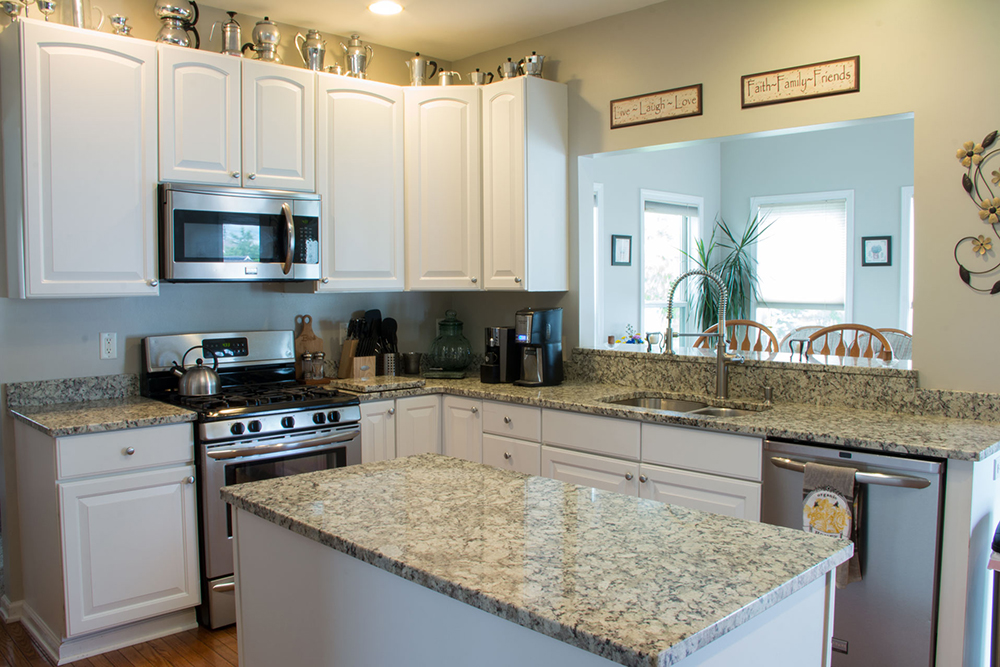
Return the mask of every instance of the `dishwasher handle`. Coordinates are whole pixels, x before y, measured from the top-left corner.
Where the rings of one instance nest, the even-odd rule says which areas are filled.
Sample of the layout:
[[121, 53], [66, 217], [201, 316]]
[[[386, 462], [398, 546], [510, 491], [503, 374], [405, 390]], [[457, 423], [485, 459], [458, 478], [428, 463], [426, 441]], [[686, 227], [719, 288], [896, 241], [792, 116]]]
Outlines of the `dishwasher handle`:
[[[925, 478], [903, 475], [882, 473], [876, 472], [858, 471], [854, 474], [856, 483], [917, 489], [922, 489], [930, 486], [931, 482]], [[770, 461], [776, 467], [798, 472], [805, 472], [806, 462], [782, 457], [771, 457]], [[847, 466], [834, 466], [838, 468]]]

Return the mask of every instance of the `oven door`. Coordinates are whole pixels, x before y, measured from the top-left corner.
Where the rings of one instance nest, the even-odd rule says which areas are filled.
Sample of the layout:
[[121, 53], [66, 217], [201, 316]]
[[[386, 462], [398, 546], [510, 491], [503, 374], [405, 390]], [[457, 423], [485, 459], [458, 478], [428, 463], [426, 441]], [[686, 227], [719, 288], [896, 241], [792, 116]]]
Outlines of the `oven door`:
[[224, 486], [340, 467], [360, 463], [360, 425], [355, 424], [294, 437], [200, 447], [202, 540], [204, 552], [204, 576], [210, 580], [233, 573], [232, 532], [231, 508], [220, 497], [219, 489]]
[[277, 192], [249, 192], [237, 190], [200, 191], [177, 189], [164, 186], [161, 190], [161, 279], [168, 281], [247, 281], [314, 280], [319, 278], [319, 231], [320, 201], [316, 199], [298, 199], [294, 195]]

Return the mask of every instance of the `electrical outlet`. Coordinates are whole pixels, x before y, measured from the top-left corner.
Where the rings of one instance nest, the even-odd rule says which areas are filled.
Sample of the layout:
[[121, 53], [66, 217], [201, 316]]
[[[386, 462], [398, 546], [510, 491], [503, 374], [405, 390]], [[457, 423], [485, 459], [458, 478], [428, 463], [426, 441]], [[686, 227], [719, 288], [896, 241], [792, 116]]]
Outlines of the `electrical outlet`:
[[100, 341], [100, 359], [117, 359], [117, 338], [116, 333], [100, 333], [99, 337]]

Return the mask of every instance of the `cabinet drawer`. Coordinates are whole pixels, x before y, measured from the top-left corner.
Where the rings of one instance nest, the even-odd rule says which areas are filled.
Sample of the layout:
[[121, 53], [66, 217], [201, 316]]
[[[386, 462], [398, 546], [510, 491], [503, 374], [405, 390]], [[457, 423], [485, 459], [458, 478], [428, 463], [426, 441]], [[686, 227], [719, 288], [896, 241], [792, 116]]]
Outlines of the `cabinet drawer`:
[[565, 482], [634, 496], [638, 494], [639, 464], [600, 456], [564, 450], [554, 447], [542, 446], [542, 476]]
[[165, 426], [129, 429], [62, 437], [57, 439], [57, 475], [59, 479], [109, 473], [164, 465], [192, 462], [194, 457], [192, 424], [185, 423]]
[[540, 408], [516, 405], [499, 402], [485, 401], [483, 405], [483, 432], [537, 442], [541, 441], [541, 412]]
[[761, 481], [762, 440], [758, 438], [724, 433], [652, 424], [642, 424], [642, 462], [663, 464], [672, 467], [752, 480]]
[[640, 467], [640, 497], [699, 510], [752, 521], [760, 521], [761, 483], [734, 479], [643, 464]]
[[640, 422], [587, 415], [555, 410], [543, 410], [542, 443], [635, 460], [639, 460], [640, 448]]
[[532, 475], [541, 475], [541, 448], [539, 444], [488, 434], [483, 434], [483, 463], [496, 467]]

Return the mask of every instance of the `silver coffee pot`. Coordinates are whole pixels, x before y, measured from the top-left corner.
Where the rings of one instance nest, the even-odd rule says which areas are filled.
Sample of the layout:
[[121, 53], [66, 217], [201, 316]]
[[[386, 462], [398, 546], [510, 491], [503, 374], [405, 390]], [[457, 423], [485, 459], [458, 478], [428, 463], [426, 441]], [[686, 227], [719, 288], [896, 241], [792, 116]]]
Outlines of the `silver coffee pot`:
[[[468, 74], [470, 82], [474, 85], [484, 85], [488, 83], [492, 83], [494, 79], [494, 76], [492, 72], [482, 72], [478, 67], [475, 71]], [[487, 76], [489, 77], [487, 82]]]
[[[158, 0], [154, 7], [154, 14], [164, 23], [156, 36], [155, 41], [186, 47], [200, 48], [200, 36], [195, 26], [198, 20], [199, 12], [196, 2], [192, 0], [188, 0], [189, 7], [182, 6], [173, 0]], [[189, 33], [194, 33], [194, 42], [193, 46]]]
[[545, 56], [538, 55], [534, 50], [531, 55], [524, 58], [519, 61], [519, 68], [523, 74], [539, 77], [542, 77], [542, 67]]
[[0, 2], [0, 6], [5, 14], [9, 16], [12, 21], [17, 20], [22, 10], [27, 11], [25, 3], [20, 0], [4, 0]]
[[248, 48], [255, 52], [258, 60], [266, 62], [281, 63], [281, 59], [277, 52], [277, 47], [280, 42], [280, 33], [275, 23], [265, 16], [263, 20], [256, 23], [252, 33], [253, 43], [245, 43], [240, 51], [245, 52]]
[[366, 78], [366, 71], [368, 67], [373, 59], [373, 48], [369, 45], [362, 42], [358, 34], [352, 34], [348, 45], [340, 44], [345, 54], [347, 67], [347, 75], [363, 79]]
[[[434, 77], [438, 70], [437, 63], [422, 56], [417, 52], [414, 57], [405, 62], [410, 72], [411, 86], [420, 86], [425, 85], [425, 81]], [[427, 71], [429, 64], [433, 69], [429, 74]]]
[[438, 82], [440, 86], [456, 85], [460, 82], [461, 78], [460, 72], [455, 71], [442, 71], [438, 73]]
[[296, 35], [295, 42], [296, 46], [305, 66], [309, 69], [315, 71], [319, 71], [323, 70], [326, 50], [325, 41], [321, 38], [321, 34], [316, 30], [309, 30], [304, 38], [301, 33]]
[[519, 75], [520, 64], [513, 62], [511, 58], [508, 58], [507, 61], [498, 66], [497, 71], [501, 78], [506, 79], [513, 78]]
[[224, 54], [238, 57], [242, 57], [241, 42], [241, 26], [235, 19], [236, 12], [230, 11], [226, 11], [229, 18], [227, 22], [216, 21], [213, 25], [210, 35], [210, 41], [214, 37], [214, 33], [217, 26], [221, 25], [221, 53]]

